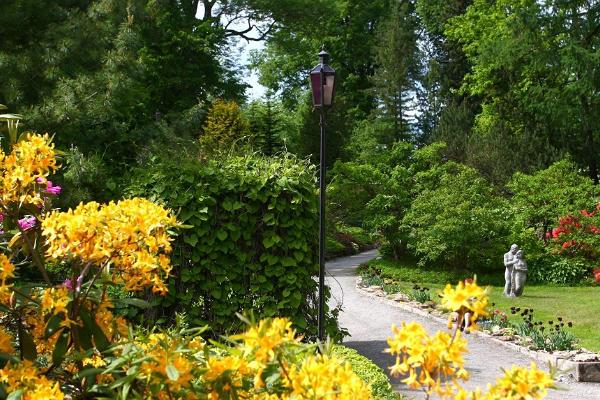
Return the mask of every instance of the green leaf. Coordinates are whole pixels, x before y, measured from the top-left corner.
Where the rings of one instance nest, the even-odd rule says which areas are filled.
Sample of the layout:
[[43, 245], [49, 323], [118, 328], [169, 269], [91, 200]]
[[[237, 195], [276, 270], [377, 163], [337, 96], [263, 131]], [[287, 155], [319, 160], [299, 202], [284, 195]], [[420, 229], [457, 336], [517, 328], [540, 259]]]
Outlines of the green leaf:
[[196, 234], [192, 234], [188, 235], [185, 235], [183, 238], [185, 243], [186, 243], [192, 246], [193, 248], [198, 242], [198, 238]]
[[30, 334], [19, 324], [18, 330], [18, 334], [20, 347], [23, 358], [33, 361], [37, 358], [37, 353], [35, 344]]
[[47, 339], [53, 335], [58, 331], [60, 326], [60, 322], [64, 319], [61, 317], [63, 316], [55, 315], [48, 320], [44, 336], [45, 339]]
[[99, 326], [88, 310], [82, 305], [79, 312], [81, 317], [84, 324], [84, 328], [87, 328], [91, 333], [94, 339], [97, 348], [102, 351], [107, 348], [110, 344], [105, 334]]
[[55, 345], [52, 355], [52, 362], [56, 367], [60, 366], [69, 347], [69, 342], [70, 334], [67, 330], [63, 330], [60, 335]]
[[226, 230], [222, 229], [219, 229], [217, 232], [217, 236], [221, 241], [225, 241], [228, 235]]
[[16, 400], [21, 399], [23, 394], [23, 390], [21, 389], [20, 389], [9, 394], [6, 398], [6, 400]]
[[152, 305], [147, 301], [137, 298], [126, 298], [122, 299], [116, 299], [112, 301], [117, 305], [117, 304], [130, 305], [138, 308], [145, 309], [150, 308]]
[[179, 372], [175, 366], [171, 364], [168, 364], [166, 368], [167, 375], [170, 380], [174, 381], [178, 380], [180, 375]]

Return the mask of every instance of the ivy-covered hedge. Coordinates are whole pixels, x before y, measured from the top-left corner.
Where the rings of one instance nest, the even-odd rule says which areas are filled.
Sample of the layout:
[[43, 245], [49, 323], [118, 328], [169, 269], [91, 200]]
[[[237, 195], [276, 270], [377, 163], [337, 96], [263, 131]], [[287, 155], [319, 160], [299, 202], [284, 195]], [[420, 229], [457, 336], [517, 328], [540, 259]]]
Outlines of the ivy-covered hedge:
[[[255, 156], [229, 157], [206, 161], [191, 159], [179, 160], [167, 159], [157, 160], [135, 173], [128, 191], [131, 195], [142, 194], [173, 209], [181, 222], [192, 227], [182, 232], [175, 245], [174, 276], [169, 283], [169, 296], [154, 301], [158, 305], [152, 309], [152, 319], [168, 322], [172, 320], [176, 312], [185, 312], [190, 322], [196, 325], [208, 324], [216, 335], [237, 330], [242, 325], [236, 314], [251, 311], [258, 317], [288, 316], [300, 332], [309, 337], [316, 334], [316, 300], [318, 265], [318, 205], [314, 168], [292, 157], [268, 158]], [[327, 332], [334, 337], [338, 334], [336, 318], [328, 312]]]

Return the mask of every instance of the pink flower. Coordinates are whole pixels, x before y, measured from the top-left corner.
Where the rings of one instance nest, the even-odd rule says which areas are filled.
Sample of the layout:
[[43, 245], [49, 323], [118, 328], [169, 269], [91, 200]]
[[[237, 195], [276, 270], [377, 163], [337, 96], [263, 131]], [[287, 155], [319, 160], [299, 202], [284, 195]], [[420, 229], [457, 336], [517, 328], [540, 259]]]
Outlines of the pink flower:
[[1, 214], [0, 212], [0, 221], [1, 223], [4, 219], [4, 214]]
[[36, 218], [33, 216], [27, 216], [23, 218], [18, 220], [18, 223], [21, 229], [24, 231], [28, 230], [32, 228], [36, 225]]
[[73, 291], [73, 284], [71, 280], [72, 279], [67, 279], [63, 282], [63, 286], [65, 286], [69, 291]]
[[586, 210], [580, 210], [580, 214], [586, 217], [593, 217], [594, 215], [594, 214], [589, 212]]
[[53, 186], [52, 181], [47, 181], [46, 193], [54, 195], [58, 195], [60, 194], [62, 189], [61, 186]]
[[43, 184], [45, 181], [45, 179], [41, 177], [37, 177], [39, 178], [36, 178], [36, 182], [39, 184]]

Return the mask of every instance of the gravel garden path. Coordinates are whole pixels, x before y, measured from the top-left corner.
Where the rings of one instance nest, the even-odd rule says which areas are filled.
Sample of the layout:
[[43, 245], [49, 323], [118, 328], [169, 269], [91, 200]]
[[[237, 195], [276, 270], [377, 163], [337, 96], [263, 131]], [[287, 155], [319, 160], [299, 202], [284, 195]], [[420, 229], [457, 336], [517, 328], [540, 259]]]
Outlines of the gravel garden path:
[[[372, 297], [356, 289], [356, 268], [362, 263], [374, 258], [377, 254], [376, 249], [353, 256], [336, 259], [327, 263], [327, 284], [332, 290], [331, 306], [342, 305], [342, 311], [339, 317], [340, 325], [351, 333], [344, 341], [345, 345], [355, 349], [363, 355], [369, 358], [386, 371], [393, 361], [391, 356], [382, 352], [387, 346], [386, 339], [391, 333], [392, 324], [400, 325], [402, 321], [417, 321], [432, 333], [438, 330], [447, 330], [446, 326], [430, 318], [415, 314], [395, 306], [393, 301]], [[465, 387], [472, 389], [478, 387], [485, 388], [487, 383], [493, 382], [502, 373], [501, 369], [515, 364], [529, 366], [532, 360], [528, 356], [481, 337], [472, 335], [467, 337], [469, 352], [466, 357], [466, 365], [471, 377]], [[557, 382], [562, 390], [552, 390], [546, 398], [553, 400], [589, 400], [600, 400], [600, 384], [571, 382]], [[408, 389], [396, 379], [391, 378], [396, 390], [408, 398], [425, 399], [421, 392]]]

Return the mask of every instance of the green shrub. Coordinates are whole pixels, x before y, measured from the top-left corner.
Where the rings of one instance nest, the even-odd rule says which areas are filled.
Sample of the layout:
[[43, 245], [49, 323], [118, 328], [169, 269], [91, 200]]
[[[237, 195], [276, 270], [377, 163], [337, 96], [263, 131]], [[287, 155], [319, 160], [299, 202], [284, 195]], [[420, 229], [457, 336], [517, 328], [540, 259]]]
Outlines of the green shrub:
[[353, 371], [365, 382], [370, 386], [374, 400], [398, 400], [401, 398], [399, 394], [395, 393], [388, 379], [383, 370], [367, 358], [359, 354], [356, 350], [340, 345], [334, 345], [331, 349], [332, 355], [342, 358], [351, 364]]
[[[191, 158], [180, 160], [169, 157], [158, 159], [136, 172], [128, 192], [132, 194], [141, 193], [178, 211], [178, 220], [192, 227], [183, 231], [175, 245], [173, 265], [177, 265], [169, 284], [168, 297], [154, 299], [156, 306], [148, 317], [161, 322], [172, 322], [175, 313], [184, 311], [193, 325], [200, 326], [208, 324], [215, 335], [238, 330], [241, 326], [236, 314], [252, 309], [259, 317], [285, 316], [291, 319], [297, 329], [308, 338], [316, 334], [316, 282], [313, 278], [318, 274], [317, 255], [317, 201], [314, 169], [292, 157], [268, 158], [253, 156], [238, 157], [230, 156], [202, 162]], [[328, 312], [327, 333], [334, 337], [339, 334], [335, 318]]]
[[422, 264], [441, 264], [455, 269], [491, 267], [498, 264], [499, 257], [503, 252], [508, 234], [505, 219], [504, 203], [500, 198], [494, 195], [492, 187], [473, 169], [453, 162], [449, 162], [417, 175], [418, 193], [404, 219], [406, 225], [410, 226], [409, 247], [419, 257]]
[[529, 268], [528, 273], [528, 278], [533, 282], [544, 282], [562, 284], [580, 284], [590, 273], [590, 268], [589, 264], [582, 260], [569, 258], [558, 256], [540, 258], [536, 264]]

